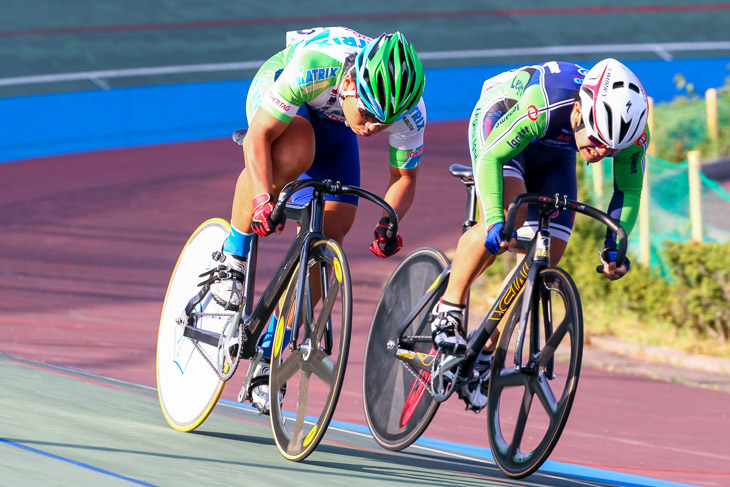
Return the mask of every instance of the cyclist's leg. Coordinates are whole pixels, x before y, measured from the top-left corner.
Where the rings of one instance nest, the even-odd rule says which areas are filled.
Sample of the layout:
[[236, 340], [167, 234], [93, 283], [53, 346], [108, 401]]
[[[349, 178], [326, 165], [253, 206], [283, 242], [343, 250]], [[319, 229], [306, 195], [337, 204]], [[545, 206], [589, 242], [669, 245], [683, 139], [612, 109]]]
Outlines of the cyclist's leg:
[[[276, 197], [285, 184], [295, 179], [309, 168], [314, 160], [315, 148], [315, 137], [310, 114], [306, 104], [301, 107], [282, 134], [272, 143], [271, 152], [273, 192]], [[282, 53], [277, 53], [264, 63], [252, 81], [246, 100], [246, 115], [249, 126], [253, 125], [261, 102], [267, 91], [276, 80], [286, 65], [286, 60]], [[251, 233], [250, 227], [253, 209], [252, 200], [254, 196], [250, 183], [248, 169], [244, 168], [237, 179], [232, 211], [232, 224], [242, 232]]]
[[[299, 178], [330, 179], [348, 185], [360, 186], [360, 169], [359, 150], [357, 137], [353, 131], [343, 124], [332, 120], [315, 116], [311, 117], [315, 140], [315, 155], [313, 163]], [[325, 205], [324, 235], [335, 240], [342, 245], [345, 237], [353, 225], [357, 211], [358, 199], [355, 195], [327, 195]], [[298, 192], [292, 199], [296, 204], [305, 205], [311, 198], [313, 189], [309, 188]]]
[[[485, 224], [476, 224], [460, 237], [452, 263], [449, 281], [444, 294], [429, 317], [435, 344], [440, 347], [451, 347], [455, 351], [465, 345], [465, 340], [459, 336], [463, 332], [464, 314], [466, 310], [466, 302], [471, 286], [479, 275], [495, 261], [496, 257], [488, 252], [484, 245], [488, 229]], [[484, 85], [482, 94], [473, 111], [469, 125], [469, 137], [472, 163], [476, 177], [478, 160], [492, 129], [506, 112], [500, 102], [499, 94], [492, 93], [489, 88], [497, 83], [489, 79]], [[481, 204], [481, 197], [477, 191], [477, 196]]]
[[[311, 123], [305, 116], [300, 115], [306, 111], [300, 110], [277, 140], [273, 142], [271, 149], [273, 193], [275, 198], [288, 182], [296, 179], [311, 166], [314, 155], [314, 133]], [[247, 166], [241, 172], [237, 181], [234, 196], [232, 212], [232, 221], [234, 226], [244, 232], [250, 233], [253, 208], [252, 200], [255, 195], [251, 183]]]

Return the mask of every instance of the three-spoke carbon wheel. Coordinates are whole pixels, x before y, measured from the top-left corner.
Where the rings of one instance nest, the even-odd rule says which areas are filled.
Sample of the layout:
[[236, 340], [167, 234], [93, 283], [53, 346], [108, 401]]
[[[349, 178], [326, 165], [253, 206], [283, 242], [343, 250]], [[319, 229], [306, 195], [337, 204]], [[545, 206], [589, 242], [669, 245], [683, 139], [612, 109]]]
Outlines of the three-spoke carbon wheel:
[[445, 288], [440, 277], [448, 265], [447, 257], [439, 251], [431, 248], [422, 248], [414, 251], [398, 266], [385, 285], [374, 316], [367, 343], [364, 364], [364, 404], [367, 421], [375, 441], [386, 449], [397, 451], [407, 447], [420, 437], [430, 423], [439, 406], [428, 391], [425, 385], [430, 383], [430, 373], [414, 369], [397, 358], [393, 346], [398, 343], [398, 330], [423, 296], [431, 289], [439, 289], [414, 317], [400, 337], [413, 344], [413, 351], [428, 354], [434, 354], [430, 329], [427, 322], [428, 315]]
[[[283, 456], [289, 460], [300, 461], [313, 452], [325, 434], [338, 400], [346, 369], [351, 331], [352, 307], [352, 291], [348, 264], [341, 248], [334, 240], [320, 240], [312, 244], [307, 262], [297, 264], [306, 266], [306, 277], [303, 281], [302, 300], [298, 302], [298, 268], [285, 294], [275, 335], [269, 381], [270, 399], [270, 419], [276, 445]], [[296, 346], [290, 347], [289, 340], [293, 320], [299, 306], [300, 321]]]
[[490, 445], [497, 465], [507, 475], [514, 478], [522, 478], [534, 473], [548, 457], [558, 440], [567, 421], [576, 392], [582, 358], [583, 332], [582, 312], [579, 295], [575, 285], [568, 274], [557, 268], [542, 269], [537, 277], [524, 336], [523, 352], [518, 355], [517, 346], [520, 335], [519, 315], [525, 298], [524, 292], [513, 306], [495, 352], [488, 394], [488, 425]]

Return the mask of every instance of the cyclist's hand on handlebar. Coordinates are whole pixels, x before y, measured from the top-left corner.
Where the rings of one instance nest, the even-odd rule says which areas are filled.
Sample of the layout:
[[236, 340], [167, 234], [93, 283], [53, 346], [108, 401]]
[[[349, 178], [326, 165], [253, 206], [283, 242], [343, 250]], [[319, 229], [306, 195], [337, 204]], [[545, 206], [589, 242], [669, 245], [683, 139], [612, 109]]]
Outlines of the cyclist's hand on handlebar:
[[274, 207], [273, 196], [269, 193], [263, 193], [256, 196], [253, 200], [253, 220], [251, 226], [253, 231], [260, 236], [264, 237], [273, 233], [280, 233], [284, 228], [284, 221], [278, 222], [272, 221], [271, 216]]
[[616, 266], [616, 261], [617, 251], [606, 247], [600, 254], [603, 265], [598, 267], [597, 271], [602, 272], [607, 279], [614, 280], [621, 279], [630, 269], [631, 263], [627, 256], [624, 259], [624, 263], [619, 267]]
[[508, 241], [501, 239], [501, 231], [505, 222], [498, 222], [489, 226], [486, 240], [484, 244], [485, 248], [493, 255], [498, 255], [508, 250], [512, 250], [516, 243], [517, 232], [513, 230], [513, 237]]
[[371, 244], [370, 249], [377, 256], [384, 258], [392, 256], [400, 250], [403, 245], [401, 236], [397, 234], [395, 236], [391, 235], [389, 236], [388, 227], [391, 221], [390, 217], [386, 216], [381, 218], [374, 230], [375, 241]]

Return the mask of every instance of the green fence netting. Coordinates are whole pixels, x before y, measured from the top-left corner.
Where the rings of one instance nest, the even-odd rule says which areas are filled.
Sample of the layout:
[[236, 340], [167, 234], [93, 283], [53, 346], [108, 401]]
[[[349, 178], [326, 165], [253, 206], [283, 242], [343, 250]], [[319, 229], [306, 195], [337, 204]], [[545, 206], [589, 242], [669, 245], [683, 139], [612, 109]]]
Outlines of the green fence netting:
[[[644, 193], [642, 198], [649, 206], [649, 238], [651, 253], [651, 266], [657, 266], [664, 273], [664, 268], [661, 258], [661, 252], [665, 241], [686, 242], [692, 240], [692, 224], [690, 216], [689, 164], [687, 160], [677, 163], [668, 162], [657, 157], [647, 156], [645, 164], [646, 177]], [[717, 182], [707, 177], [700, 171], [699, 175], [702, 234], [705, 242], [725, 243], [730, 239], [730, 191]], [[591, 164], [584, 173], [585, 183], [593, 200], [599, 207], [606, 208], [613, 193], [613, 160], [605, 159], [603, 163]], [[629, 240], [631, 254], [638, 258], [640, 246], [640, 229], [641, 221], [637, 221]]]

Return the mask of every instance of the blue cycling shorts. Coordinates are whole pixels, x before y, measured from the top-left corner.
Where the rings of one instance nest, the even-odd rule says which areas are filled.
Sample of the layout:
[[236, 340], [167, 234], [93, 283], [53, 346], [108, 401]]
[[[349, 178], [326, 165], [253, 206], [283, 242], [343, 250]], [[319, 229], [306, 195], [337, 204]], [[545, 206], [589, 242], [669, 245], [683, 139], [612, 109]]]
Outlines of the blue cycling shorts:
[[[313, 163], [307, 171], [297, 179], [329, 179], [349, 185], [360, 186], [360, 169], [359, 148], [356, 134], [343, 123], [319, 116], [311, 112], [305, 103], [296, 114], [308, 119], [313, 127], [315, 138], [315, 155]], [[292, 196], [292, 202], [303, 206], [311, 200], [314, 188], [305, 188]], [[325, 196], [325, 201], [340, 201], [358, 206], [358, 196], [348, 195], [329, 195]]]

